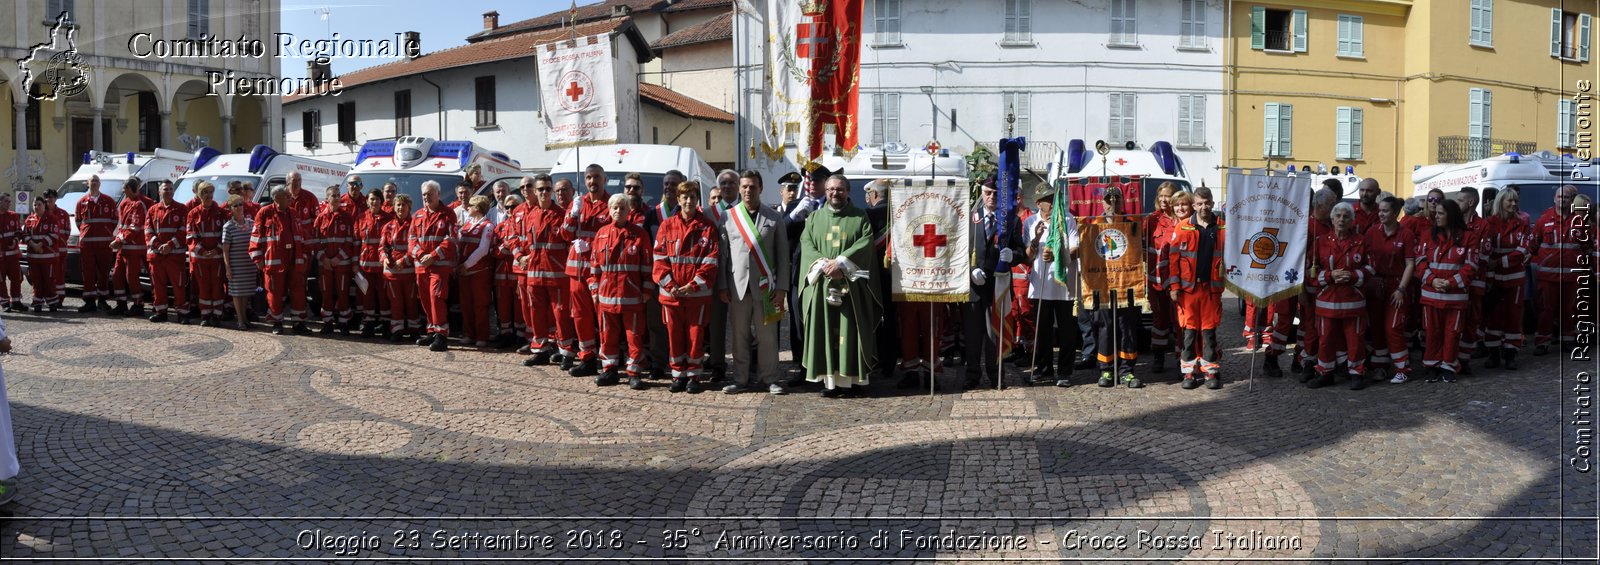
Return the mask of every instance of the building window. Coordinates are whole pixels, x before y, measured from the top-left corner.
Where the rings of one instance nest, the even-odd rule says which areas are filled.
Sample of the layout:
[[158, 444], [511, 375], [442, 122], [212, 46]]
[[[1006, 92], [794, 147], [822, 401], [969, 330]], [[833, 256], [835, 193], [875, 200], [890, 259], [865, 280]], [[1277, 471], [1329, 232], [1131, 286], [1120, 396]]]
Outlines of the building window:
[[412, 113], [411, 110], [411, 94], [409, 90], [401, 90], [394, 93], [394, 128], [396, 137], [408, 136], [412, 135], [411, 122]]
[[1135, 0], [1111, 0], [1110, 10], [1111, 24], [1109, 43], [1113, 45], [1137, 45], [1137, 32], [1135, 18]]
[[1292, 157], [1292, 127], [1293, 107], [1289, 104], [1267, 103], [1264, 107], [1264, 157]]
[[201, 35], [209, 33], [209, 0], [188, 0], [187, 38], [199, 39]]
[[1015, 121], [1012, 125], [1012, 137], [1020, 136], [1027, 137], [1031, 135], [1031, 94], [1027, 92], [1013, 91], [1002, 93], [1002, 110], [1009, 115], [1015, 115]]
[[355, 102], [346, 102], [337, 104], [337, 129], [338, 141], [341, 143], [354, 143], [356, 140], [356, 113]]
[[1109, 132], [1107, 138], [1108, 142], [1119, 146], [1136, 139], [1136, 114], [1137, 96], [1132, 93], [1110, 93], [1108, 98]]
[[310, 110], [302, 113], [302, 136], [303, 146], [310, 149], [314, 149], [320, 147], [321, 143], [320, 126], [321, 128], [320, 110]]
[[1558, 8], [1553, 8], [1551, 26], [1551, 56], [1570, 60], [1585, 61], [1589, 60], [1591, 19], [1590, 15], [1563, 11]]
[[255, 38], [259, 38], [265, 35], [260, 28], [260, 0], [246, 0], [241, 8], [243, 35]]
[[74, 12], [74, 0], [48, 0], [46, 8], [44, 23], [50, 25], [54, 25], [58, 16], [67, 11], [69, 15], [69, 21], [71, 21], [71, 13]]
[[709, 151], [712, 147], [712, 131], [708, 130], [704, 132], [705, 134], [705, 148]]
[[1493, 0], [1470, 0], [1470, 8], [1469, 43], [1476, 46], [1492, 47], [1493, 12]]
[[875, 30], [874, 45], [897, 45], [901, 44], [900, 8], [901, 4], [900, 0], [874, 0], [874, 14]]
[[495, 85], [495, 76], [485, 76], [475, 78], [476, 122], [477, 127], [496, 126]]
[[1339, 15], [1337, 22], [1337, 56], [1364, 57], [1363, 34], [1363, 28], [1364, 18], [1360, 16]]
[[138, 100], [139, 151], [149, 152], [162, 145], [162, 119], [156, 97], [152, 92], [139, 92]]
[[651, 144], [659, 144], [659, 128], [655, 126], [652, 126], [651, 131]]
[[1205, 0], [1181, 0], [1182, 6], [1180, 29], [1180, 48], [1207, 48], [1206, 23], [1206, 11]]
[[1182, 148], [1204, 148], [1206, 144], [1205, 122], [1206, 110], [1206, 95], [1193, 94], [1195, 95], [1179, 95], [1179, 107], [1177, 145]]
[[1336, 111], [1336, 158], [1340, 160], [1361, 160], [1363, 156], [1363, 130], [1364, 112], [1362, 108], [1346, 107], [1338, 107]]
[[1486, 89], [1472, 88], [1469, 92], [1468, 160], [1474, 160], [1488, 157], [1490, 144], [1488, 140], [1492, 137], [1492, 92]]
[[1576, 131], [1577, 115], [1576, 110], [1577, 104], [1574, 100], [1564, 99], [1558, 101], [1557, 148], [1576, 148]]
[[1004, 35], [1002, 43], [1007, 44], [1032, 44], [1031, 29], [1031, 6], [1032, 0], [1004, 0]]
[[[24, 115], [25, 142], [28, 150], [40, 150], [42, 145], [41, 130], [41, 103], [37, 98], [40, 94], [40, 88], [37, 83], [30, 88], [31, 96], [27, 97]], [[16, 150], [16, 135], [11, 135], [11, 141], [12, 149]]]
[[1278, 51], [1306, 52], [1308, 43], [1307, 32], [1307, 12], [1303, 10], [1290, 10], [1270, 9], [1260, 6], [1252, 6], [1251, 33], [1252, 49]]
[[900, 142], [900, 94], [895, 94], [872, 94], [873, 125], [872, 142], [876, 147], [889, 142]]

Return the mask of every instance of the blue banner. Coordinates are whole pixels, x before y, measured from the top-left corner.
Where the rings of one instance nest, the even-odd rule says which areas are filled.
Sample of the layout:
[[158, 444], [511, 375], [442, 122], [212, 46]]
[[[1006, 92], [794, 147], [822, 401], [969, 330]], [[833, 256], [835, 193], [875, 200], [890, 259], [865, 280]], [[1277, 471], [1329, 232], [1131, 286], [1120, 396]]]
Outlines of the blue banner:
[[[1000, 220], [997, 227], [997, 248], [1004, 248], [1009, 237], [1007, 230], [1009, 220], [1015, 213], [1016, 198], [1019, 193], [1020, 175], [1020, 151], [1025, 148], [1026, 141], [1024, 137], [1000, 139], [999, 144], [999, 179], [997, 183], [997, 215]], [[1008, 273], [1011, 269], [1011, 265], [1004, 261], [998, 261], [995, 273]]]

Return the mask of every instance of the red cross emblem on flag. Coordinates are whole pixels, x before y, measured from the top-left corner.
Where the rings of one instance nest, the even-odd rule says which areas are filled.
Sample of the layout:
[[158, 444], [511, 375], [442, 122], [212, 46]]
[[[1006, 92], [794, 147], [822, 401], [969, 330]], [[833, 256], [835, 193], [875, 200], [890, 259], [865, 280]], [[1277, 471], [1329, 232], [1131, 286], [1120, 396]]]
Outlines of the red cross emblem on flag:
[[585, 93], [585, 89], [579, 85], [576, 81], [571, 81], [565, 93], [573, 102], [577, 102], [580, 96]]
[[826, 23], [819, 20], [823, 17], [819, 14], [806, 16], [806, 21], [797, 25], [796, 54], [798, 58], [822, 58], [825, 54], [827, 45], [830, 41]]
[[933, 258], [937, 256], [939, 249], [947, 245], [948, 239], [946, 236], [938, 234], [937, 225], [932, 223], [927, 223], [922, 226], [922, 233], [913, 236], [912, 240], [913, 246], [922, 248], [925, 258]]

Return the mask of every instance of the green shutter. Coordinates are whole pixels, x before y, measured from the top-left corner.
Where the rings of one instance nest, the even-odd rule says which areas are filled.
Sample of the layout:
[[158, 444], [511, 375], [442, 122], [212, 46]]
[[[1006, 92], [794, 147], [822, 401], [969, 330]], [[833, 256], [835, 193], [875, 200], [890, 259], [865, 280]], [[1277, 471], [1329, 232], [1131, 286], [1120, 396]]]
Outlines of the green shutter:
[[1308, 47], [1307, 28], [1307, 10], [1294, 10], [1292, 24], [1293, 33], [1292, 50], [1295, 52], [1306, 52]]
[[1336, 157], [1339, 159], [1350, 159], [1351, 147], [1351, 108], [1347, 107], [1338, 107], [1336, 111]]
[[1579, 18], [1579, 34], [1578, 59], [1585, 62], [1589, 60], [1590, 44], [1591, 16], [1587, 14], [1581, 14]]
[[1551, 9], [1552, 18], [1551, 22], [1550, 45], [1550, 55], [1554, 57], [1561, 57], [1562, 37], [1561, 31], [1562, 25], [1562, 11], [1558, 8]]
[[1275, 103], [1268, 103], [1264, 105], [1263, 154], [1266, 156], [1274, 156], [1277, 154], [1278, 120], [1279, 106]]
[[1285, 104], [1279, 106], [1279, 126], [1278, 139], [1280, 150], [1280, 154], [1284, 156], [1293, 156], [1292, 137], [1292, 105]]
[[1350, 142], [1350, 150], [1351, 154], [1350, 159], [1359, 160], [1363, 158], [1363, 142], [1364, 110], [1359, 108], [1353, 108], [1351, 113]]
[[1261, 50], [1265, 48], [1265, 7], [1259, 6], [1255, 6], [1251, 8], [1251, 48], [1257, 50]]

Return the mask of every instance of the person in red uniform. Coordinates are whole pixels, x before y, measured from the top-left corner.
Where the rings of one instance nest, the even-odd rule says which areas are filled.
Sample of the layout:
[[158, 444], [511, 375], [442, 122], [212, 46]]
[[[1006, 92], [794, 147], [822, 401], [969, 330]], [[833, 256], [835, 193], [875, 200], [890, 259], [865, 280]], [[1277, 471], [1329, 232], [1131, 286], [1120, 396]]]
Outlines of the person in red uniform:
[[117, 224], [117, 202], [100, 191], [101, 181], [98, 175], [92, 175], [88, 182], [88, 192], [77, 203], [74, 217], [79, 231], [80, 270], [83, 287], [82, 296], [84, 304], [77, 310], [81, 313], [93, 312], [97, 309], [110, 310], [107, 298], [112, 294], [110, 278], [114, 260], [114, 254], [110, 246]]
[[314, 225], [317, 242], [317, 262], [321, 294], [322, 326], [319, 333], [327, 335], [338, 329], [348, 336], [351, 311], [349, 303], [349, 290], [354, 264], [358, 253], [354, 239], [355, 216], [346, 199], [341, 197], [337, 186], [330, 186], [325, 192], [325, 206], [316, 219]]
[[[494, 297], [497, 325], [494, 341], [497, 347], [505, 348], [516, 344], [526, 332], [525, 309], [525, 297], [521, 290], [525, 275], [523, 267], [517, 265], [514, 260], [515, 252], [522, 244], [524, 225], [522, 217], [521, 197], [508, 192], [497, 202], [491, 202], [490, 215], [500, 214], [498, 220], [491, 218], [494, 243], [491, 253], [494, 275]], [[495, 183], [497, 189], [504, 183]]]
[[416, 342], [420, 346], [427, 346], [434, 351], [446, 351], [449, 328], [447, 298], [453, 273], [458, 263], [458, 246], [455, 240], [457, 226], [454, 212], [445, 206], [440, 199], [440, 185], [434, 181], [426, 181], [421, 187], [424, 204], [410, 219], [409, 238], [409, 253], [417, 268], [417, 292], [428, 321], [427, 333]]
[[1157, 252], [1162, 254], [1157, 280], [1163, 282], [1168, 297], [1174, 306], [1179, 329], [1180, 370], [1183, 374], [1182, 388], [1192, 390], [1204, 383], [1211, 390], [1223, 388], [1220, 378], [1220, 350], [1216, 339], [1216, 329], [1220, 322], [1225, 276], [1223, 263], [1225, 236], [1225, 227], [1212, 212], [1213, 200], [1209, 189], [1202, 187], [1194, 193], [1178, 193], [1170, 202], [1178, 223], [1168, 231], [1167, 240]]
[[[655, 285], [649, 276], [652, 258], [648, 235], [642, 227], [628, 223], [626, 219], [632, 208], [632, 201], [625, 194], [610, 195], [608, 206], [611, 222], [600, 227], [594, 237], [589, 255], [590, 265], [585, 281], [594, 298], [598, 315], [602, 373], [595, 380], [597, 386], [609, 386], [619, 383], [619, 370], [626, 371], [632, 388], [643, 389], [642, 366], [647, 330], [643, 315], [644, 293], [655, 291]], [[693, 380], [688, 383], [689, 392], [698, 392]], [[622, 352], [626, 336], [626, 355]]]
[[653, 279], [659, 288], [659, 299], [667, 332], [670, 376], [685, 391], [690, 383], [700, 380], [714, 286], [719, 273], [719, 231], [701, 211], [699, 205], [701, 185], [695, 180], [679, 183], [673, 193], [677, 202], [677, 213], [662, 221], [655, 241]]
[[28, 271], [29, 284], [34, 288], [33, 312], [40, 312], [47, 306], [51, 312], [58, 311], [60, 304], [56, 291], [55, 272], [59, 264], [57, 260], [65, 246], [70, 233], [69, 219], [64, 212], [53, 206], [58, 194], [52, 189], [41, 194], [35, 204], [35, 211], [27, 217], [22, 226], [24, 240], [27, 245], [29, 266]]
[[1389, 365], [1392, 383], [1398, 384], [1406, 382], [1410, 376], [1409, 349], [1406, 331], [1410, 302], [1409, 291], [1414, 282], [1415, 249], [1418, 243], [1418, 235], [1398, 220], [1403, 203], [1399, 198], [1387, 197], [1380, 201], [1378, 207], [1379, 223], [1368, 229], [1364, 235], [1367, 252], [1376, 276], [1370, 278], [1368, 292], [1368, 319], [1372, 326], [1368, 332], [1368, 343], [1372, 350], [1371, 363]]
[[398, 342], [408, 335], [415, 337], [422, 331], [422, 325], [419, 319], [419, 303], [416, 293], [417, 276], [414, 262], [409, 253], [409, 237], [412, 202], [409, 196], [400, 194], [387, 202], [396, 218], [383, 226], [380, 241], [384, 286], [388, 296], [389, 316], [389, 341]]
[[1307, 288], [1300, 296], [1287, 298], [1267, 307], [1266, 324], [1270, 331], [1264, 363], [1264, 374], [1269, 377], [1283, 377], [1283, 371], [1279, 364], [1279, 359], [1285, 352], [1291, 332], [1297, 331], [1294, 322], [1297, 314], [1303, 314], [1299, 330], [1299, 353], [1290, 359], [1291, 370], [1302, 375], [1302, 379], [1310, 379], [1311, 371], [1303, 364], [1315, 360], [1315, 331], [1308, 332], [1312, 309], [1310, 302], [1311, 251], [1318, 237], [1330, 230], [1328, 215], [1332, 207], [1338, 200], [1339, 193], [1325, 186], [1312, 194], [1312, 216], [1308, 226], [1307, 255], [1305, 266], [1300, 270], [1307, 273]]
[[168, 287], [171, 286], [173, 309], [180, 324], [187, 324], [188, 301], [185, 247], [188, 209], [173, 199], [175, 190], [170, 182], [162, 181], [160, 188], [160, 201], [149, 210], [146, 216], [145, 235], [148, 246], [148, 260], [154, 292], [154, 313], [148, 320], [159, 323], [167, 321], [168, 301]]
[[494, 228], [488, 214], [492, 206], [488, 196], [471, 196], [464, 208], [467, 212], [466, 222], [459, 226], [457, 239], [463, 259], [459, 271], [459, 293], [462, 318], [463, 343], [477, 347], [487, 347], [490, 334], [489, 314], [494, 310], [492, 291], [495, 271], [491, 253], [494, 244]]
[[1325, 179], [1322, 187], [1314, 193], [1307, 243], [1307, 254], [1304, 272], [1308, 278], [1300, 298], [1298, 336], [1297, 366], [1303, 382], [1307, 382], [1314, 377], [1314, 366], [1320, 353], [1319, 332], [1313, 315], [1317, 290], [1315, 283], [1316, 270], [1315, 251], [1316, 241], [1333, 230], [1330, 216], [1333, 206], [1340, 202], [1342, 184], [1335, 179]]
[[359, 175], [353, 175], [346, 180], [347, 191], [340, 199], [341, 207], [353, 218], [360, 218], [368, 209], [368, 200], [367, 195], [361, 192], [364, 185]]
[[[124, 184], [118, 210], [117, 227], [110, 245], [116, 256], [112, 272], [112, 279], [118, 304], [110, 313], [114, 315], [142, 316], [144, 312], [141, 276], [145, 266], [147, 249], [144, 234], [144, 224], [148, 209], [154, 203], [142, 194], [138, 177], [130, 177]], [[129, 309], [128, 302], [134, 305]]]
[[302, 278], [291, 284], [299, 257], [299, 248], [303, 247], [293, 214], [289, 189], [280, 187], [273, 190], [271, 194], [274, 203], [263, 206], [256, 216], [252, 230], [250, 246], [250, 255], [264, 279], [268, 309], [267, 320], [272, 323], [274, 334], [285, 335], [284, 322], [290, 286], [306, 284]]
[[1516, 355], [1523, 342], [1524, 291], [1527, 283], [1526, 270], [1529, 258], [1533, 230], [1529, 222], [1523, 218], [1520, 208], [1520, 193], [1515, 190], [1507, 189], [1499, 191], [1494, 203], [1494, 215], [1488, 218], [1487, 242], [1490, 252], [1487, 267], [1488, 290], [1484, 307], [1484, 345], [1488, 350], [1489, 357], [1484, 366], [1490, 368], [1504, 367], [1513, 371], [1517, 368]]
[[1555, 192], [1553, 205], [1534, 224], [1532, 249], [1538, 311], [1534, 355], [1547, 355], [1551, 343], [1572, 339], [1576, 336], [1577, 318], [1577, 301], [1580, 276], [1592, 273], [1593, 266], [1589, 259], [1596, 248], [1593, 227], [1574, 211], [1573, 203], [1579, 191], [1572, 185], [1564, 185]]
[[221, 242], [223, 228], [231, 215], [214, 201], [215, 186], [206, 181], [201, 181], [195, 188], [197, 205], [188, 211], [185, 224], [186, 240], [189, 252], [191, 282], [197, 289], [197, 298], [201, 319], [200, 325], [206, 327], [216, 327], [220, 325], [223, 305], [226, 300], [227, 274], [225, 270]]
[[1377, 180], [1372, 178], [1360, 180], [1357, 187], [1358, 201], [1354, 207], [1355, 211], [1355, 233], [1364, 235], [1373, 226], [1377, 225], [1381, 220], [1378, 199], [1382, 192], [1381, 186]]
[[1169, 181], [1158, 186], [1155, 210], [1146, 215], [1142, 223], [1142, 237], [1145, 248], [1145, 271], [1151, 292], [1147, 293], [1152, 314], [1150, 344], [1152, 355], [1152, 372], [1161, 373], [1165, 371], [1165, 356], [1170, 346], [1176, 324], [1174, 305], [1170, 293], [1158, 292], [1164, 285], [1156, 271], [1162, 255], [1160, 248], [1170, 240], [1172, 230], [1176, 229], [1180, 218], [1174, 214], [1171, 198], [1177, 191], [1177, 185]]
[[571, 245], [568, 254], [566, 267], [570, 292], [567, 315], [572, 318], [577, 336], [577, 362], [569, 372], [574, 376], [588, 376], [598, 374], [599, 367], [595, 356], [597, 347], [597, 320], [593, 298], [583, 278], [590, 269], [589, 256], [593, 239], [600, 228], [613, 221], [607, 210], [610, 197], [606, 190], [606, 178], [604, 168], [592, 163], [584, 170], [584, 181], [587, 191], [582, 197], [573, 202], [565, 222], [565, 230]]
[[1332, 384], [1337, 363], [1347, 362], [1351, 379], [1350, 390], [1359, 390], [1366, 387], [1367, 338], [1367, 300], [1364, 290], [1374, 273], [1366, 249], [1364, 237], [1354, 231], [1354, 208], [1346, 202], [1334, 206], [1330, 215], [1334, 230], [1314, 240], [1310, 252], [1315, 263], [1314, 279], [1311, 283], [1315, 290], [1314, 312], [1318, 349], [1315, 377], [1307, 382], [1307, 388], [1316, 388]]
[[[1434, 188], [1425, 195], [1415, 197], [1420, 207], [1415, 214], [1409, 214], [1401, 220], [1401, 224], [1411, 229], [1420, 241], [1433, 232], [1434, 216], [1444, 213], [1438, 208], [1445, 198], [1442, 190]], [[1423, 318], [1423, 311], [1420, 301], [1421, 282], [1414, 276], [1411, 287], [1407, 289], [1408, 308], [1407, 335], [1412, 349], [1420, 349], [1424, 346], [1421, 334]]]
[[1470, 358], [1487, 356], [1487, 351], [1479, 352], [1483, 337], [1484, 298], [1487, 293], [1488, 285], [1486, 278], [1489, 272], [1487, 262], [1490, 254], [1489, 223], [1478, 213], [1479, 193], [1475, 187], [1463, 187], [1454, 197], [1463, 214], [1466, 225], [1465, 235], [1469, 244], [1473, 246], [1474, 256], [1478, 262], [1469, 293], [1471, 297], [1466, 309], [1465, 327], [1462, 333], [1463, 340], [1458, 350], [1461, 357], [1460, 374], [1471, 374]]
[[312, 192], [301, 187], [301, 174], [292, 171], [288, 176], [289, 209], [295, 231], [294, 263], [289, 266], [292, 281], [301, 281], [286, 285], [289, 318], [294, 322], [292, 329], [296, 334], [305, 335], [312, 333], [306, 325], [308, 317], [307, 292], [308, 285], [303, 282], [309, 280], [316, 252], [315, 220], [320, 208], [320, 202]]
[[575, 360], [575, 331], [571, 317], [565, 314], [566, 298], [568, 287], [564, 270], [569, 244], [564, 230], [565, 212], [558, 203], [555, 193], [558, 187], [570, 198], [573, 192], [571, 182], [564, 179], [553, 184], [549, 175], [542, 174], [534, 177], [529, 194], [533, 200], [524, 213], [524, 234], [516, 260], [524, 264], [526, 292], [528, 299], [529, 348], [533, 356], [523, 362], [526, 367], [549, 364], [558, 353], [563, 356], [564, 369], [570, 369]]
[[[395, 199], [398, 194], [398, 186], [393, 182], [386, 182], [382, 189], [383, 198], [385, 211], [395, 215], [394, 205]], [[396, 219], [402, 219], [403, 217], [396, 214]]]
[[368, 194], [366, 210], [356, 222], [354, 236], [358, 248], [356, 268], [367, 282], [366, 291], [357, 288], [363, 320], [361, 337], [373, 337], [389, 314], [389, 304], [384, 285], [382, 236], [384, 227], [394, 220], [394, 215], [386, 209], [381, 192], [375, 191]]
[[1463, 213], [1456, 201], [1444, 200], [1434, 215], [1435, 225], [1431, 233], [1424, 235], [1417, 262], [1422, 288], [1420, 299], [1424, 308], [1426, 344], [1423, 364], [1431, 374], [1425, 381], [1453, 383], [1459, 371], [1460, 356], [1457, 350], [1461, 341], [1470, 293], [1470, 283], [1477, 267], [1474, 244], [1468, 241]]
[[21, 251], [20, 246], [24, 237], [22, 217], [14, 210], [12, 193], [0, 193], [0, 310], [7, 312], [20, 312], [25, 309], [21, 289]]

